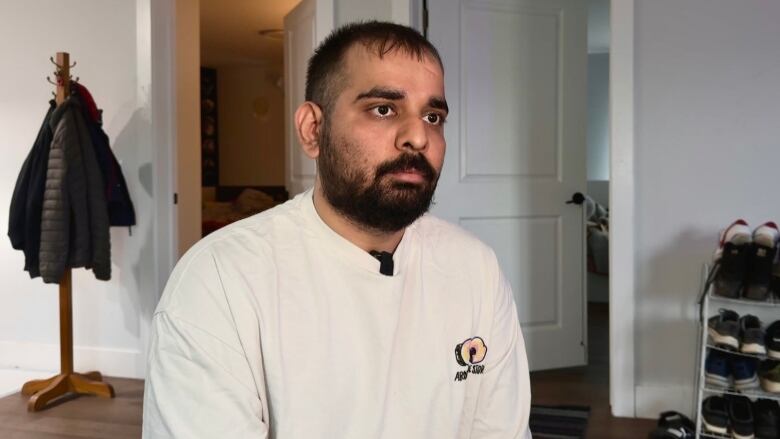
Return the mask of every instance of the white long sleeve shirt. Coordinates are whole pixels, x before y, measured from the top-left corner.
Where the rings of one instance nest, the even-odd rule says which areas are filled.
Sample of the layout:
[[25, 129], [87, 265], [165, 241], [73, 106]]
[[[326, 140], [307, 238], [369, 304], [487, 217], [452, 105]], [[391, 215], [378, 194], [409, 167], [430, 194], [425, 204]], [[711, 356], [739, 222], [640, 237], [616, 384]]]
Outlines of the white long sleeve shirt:
[[278, 207], [221, 229], [196, 244], [176, 266], [154, 316], [144, 403], [143, 438], [408, 439], [506, 439], [529, 438], [530, 387], [525, 349], [512, 293], [491, 249], [461, 229], [427, 214], [407, 228], [394, 256], [393, 276], [379, 274], [379, 261], [330, 229], [315, 213], [311, 190]]

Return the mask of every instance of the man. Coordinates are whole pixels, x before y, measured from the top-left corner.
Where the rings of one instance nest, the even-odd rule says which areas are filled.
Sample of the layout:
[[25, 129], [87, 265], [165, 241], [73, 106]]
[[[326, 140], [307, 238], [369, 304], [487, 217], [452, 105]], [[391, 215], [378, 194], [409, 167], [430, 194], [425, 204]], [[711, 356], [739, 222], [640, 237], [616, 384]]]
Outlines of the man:
[[413, 29], [387, 23], [371, 22], [344, 26], [326, 39], [309, 62], [306, 101], [296, 111], [294, 121], [304, 152], [318, 163], [315, 187], [283, 205], [220, 230], [195, 245], [176, 266], [155, 314], [144, 408], [144, 436], [148, 438], [275, 438], [280, 439], [527, 438], [530, 397], [526, 356], [511, 290], [491, 250], [457, 227], [427, 215], [446, 150], [442, 127], [447, 115], [442, 66], [436, 49]]

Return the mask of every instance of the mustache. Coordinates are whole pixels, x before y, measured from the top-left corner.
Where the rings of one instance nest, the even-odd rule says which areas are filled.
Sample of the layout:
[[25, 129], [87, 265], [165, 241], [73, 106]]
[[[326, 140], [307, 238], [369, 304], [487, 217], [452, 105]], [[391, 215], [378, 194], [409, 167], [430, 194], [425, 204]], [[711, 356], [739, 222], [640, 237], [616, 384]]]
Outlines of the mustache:
[[416, 154], [405, 153], [394, 160], [382, 163], [377, 169], [376, 174], [377, 179], [387, 174], [397, 172], [401, 172], [410, 170], [414, 170], [421, 173], [426, 180], [431, 181], [438, 175], [433, 167], [423, 155], [418, 153]]

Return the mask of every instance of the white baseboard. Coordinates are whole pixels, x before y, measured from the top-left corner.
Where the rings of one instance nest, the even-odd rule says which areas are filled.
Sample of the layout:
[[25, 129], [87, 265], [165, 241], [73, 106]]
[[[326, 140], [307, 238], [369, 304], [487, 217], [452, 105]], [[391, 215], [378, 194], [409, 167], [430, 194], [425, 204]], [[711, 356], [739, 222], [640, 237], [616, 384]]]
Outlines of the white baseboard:
[[643, 418], [657, 419], [661, 412], [672, 410], [685, 414], [693, 419], [694, 411], [693, 405], [694, 391], [694, 387], [689, 385], [677, 386], [640, 386], [636, 386], [636, 401], [635, 405], [636, 413], [636, 417]]
[[0, 368], [0, 398], [19, 393], [23, 385], [28, 381], [48, 378], [56, 374], [58, 372], [52, 371], [31, 371], [15, 369], [6, 369]]
[[[79, 372], [98, 371], [107, 376], [129, 378], [145, 378], [145, 361], [143, 353], [138, 350], [113, 348], [74, 346], [74, 371]], [[26, 342], [0, 341], [0, 368], [44, 371], [60, 369], [60, 345]]]

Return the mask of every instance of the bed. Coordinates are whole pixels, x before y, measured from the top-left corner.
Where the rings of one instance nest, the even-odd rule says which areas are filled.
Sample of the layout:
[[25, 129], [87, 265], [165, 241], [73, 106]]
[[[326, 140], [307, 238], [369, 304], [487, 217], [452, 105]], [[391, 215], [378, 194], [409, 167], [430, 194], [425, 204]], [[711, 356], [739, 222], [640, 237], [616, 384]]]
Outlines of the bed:
[[218, 186], [214, 188], [204, 188], [204, 197], [202, 209], [202, 237], [233, 222], [243, 219], [271, 208], [288, 200], [290, 195], [283, 186]]

